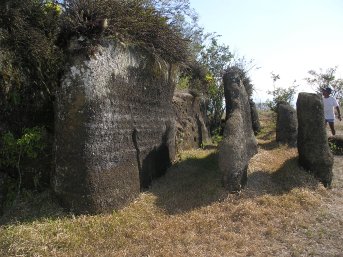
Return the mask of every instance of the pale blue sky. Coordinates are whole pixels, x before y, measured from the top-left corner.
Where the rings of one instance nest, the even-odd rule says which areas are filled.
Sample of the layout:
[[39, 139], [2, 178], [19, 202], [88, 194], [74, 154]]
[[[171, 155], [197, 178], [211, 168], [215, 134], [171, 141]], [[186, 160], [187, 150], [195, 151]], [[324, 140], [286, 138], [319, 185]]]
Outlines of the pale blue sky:
[[307, 72], [312, 69], [319, 71], [319, 68], [325, 69], [339, 65], [338, 72], [339, 77], [343, 78], [343, 0], [214, 0], [208, 1], [190, 0], [191, 5], [200, 16], [200, 25], [205, 28], [205, 32], [216, 32], [221, 35], [220, 42], [230, 46], [232, 52], [249, 59], [253, 59], [255, 64], [262, 68], [252, 71], [250, 75], [256, 88], [254, 95], [256, 102], [269, 96], [265, 92], [272, 89], [271, 71], [281, 76], [276, 86], [287, 87], [297, 80], [297, 84], [301, 84], [300, 91], [311, 91], [310, 87], [306, 87], [306, 82], [302, 79], [307, 77]]

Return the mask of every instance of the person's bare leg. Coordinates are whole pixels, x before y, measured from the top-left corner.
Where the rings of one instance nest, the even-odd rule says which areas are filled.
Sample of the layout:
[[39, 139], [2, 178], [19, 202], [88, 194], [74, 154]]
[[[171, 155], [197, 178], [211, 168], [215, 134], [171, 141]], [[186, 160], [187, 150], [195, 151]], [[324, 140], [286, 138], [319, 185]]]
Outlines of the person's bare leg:
[[333, 137], [335, 134], [334, 122], [329, 122], [329, 124]]

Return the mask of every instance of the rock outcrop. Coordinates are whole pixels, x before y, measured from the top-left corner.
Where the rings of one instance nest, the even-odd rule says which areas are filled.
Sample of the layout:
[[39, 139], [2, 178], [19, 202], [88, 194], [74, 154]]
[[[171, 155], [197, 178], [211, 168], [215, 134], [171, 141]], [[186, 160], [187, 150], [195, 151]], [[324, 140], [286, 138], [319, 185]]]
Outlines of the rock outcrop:
[[276, 134], [276, 141], [282, 144], [286, 144], [293, 147], [296, 147], [297, 143], [297, 133], [298, 123], [297, 118], [296, 111], [292, 106], [287, 103], [280, 103], [277, 107], [277, 113]]
[[333, 175], [332, 171], [333, 163], [333, 156], [330, 151], [325, 126], [323, 104], [321, 96], [310, 93], [299, 93], [297, 101], [298, 132], [297, 142], [299, 155], [299, 162], [301, 166], [313, 173], [316, 178], [323, 183], [325, 187], [329, 187], [331, 184]]
[[210, 139], [208, 130], [206, 126], [205, 118], [205, 114], [201, 107], [202, 107], [202, 98], [198, 97], [186, 92], [181, 92], [175, 91], [173, 99], [173, 106], [175, 115], [176, 123], [176, 146], [177, 152], [184, 150], [201, 147], [202, 145], [207, 143]]
[[236, 192], [241, 190], [246, 185], [247, 179], [247, 174], [248, 162], [253, 155], [257, 153], [257, 143], [252, 128], [249, 100], [244, 86], [238, 74], [233, 70], [228, 70], [224, 76], [224, 88], [226, 104], [226, 120], [223, 138], [219, 150], [219, 167], [223, 175], [223, 185], [231, 192]]
[[52, 187], [64, 206], [76, 213], [97, 213], [110, 211], [120, 208], [130, 202], [139, 194], [140, 190], [148, 187], [153, 179], [162, 175], [175, 157], [175, 129], [172, 99], [175, 86], [176, 68], [162, 60], [155, 59], [140, 50], [125, 47], [112, 41], [107, 41], [98, 46], [93, 56], [87, 58], [81, 54], [75, 54], [70, 58], [72, 62], [63, 77], [61, 87], [57, 93], [56, 103], [55, 140], [55, 169], [52, 181]]

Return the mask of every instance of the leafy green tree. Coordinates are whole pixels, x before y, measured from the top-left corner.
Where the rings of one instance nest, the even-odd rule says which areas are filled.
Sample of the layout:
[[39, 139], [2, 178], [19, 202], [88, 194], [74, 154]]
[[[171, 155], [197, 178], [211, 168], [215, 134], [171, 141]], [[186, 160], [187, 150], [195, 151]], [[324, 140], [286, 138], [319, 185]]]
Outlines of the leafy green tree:
[[274, 90], [266, 92], [274, 97], [273, 98], [272, 101], [268, 101], [267, 104], [267, 105], [271, 110], [276, 112], [277, 108], [277, 105], [281, 103], [287, 103], [291, 105], [295, 95], [297, 86], [291, 86], [287, 88], [276, 87]]
[[[46, 141], [44, 137], [45, 131], [44, 127], [35, 127], [31, 128], [25, 128], [20, 136], [17, 138], [10, 132], [4, 133], [0, 139], [0, 169], [6, 169], [8, 174], [12, 178], [16, 178], [17, 183], [16, 188], [16, 193], [12, 196], [16, 198], [19, 194], [21, 189], [22, 179], [22, 173], [21, 169], [22, 164], [22, 160], [32, 160], [36, 159], [43, 154], [46, 147]], [[36, 171], [33, 177], [36, 189], [39, 185], [39, 178], [40, 174]], [[14, 174], [14, 170], [16, 170], [18, 174]], [[9, 200], [15, 200], [14, 198]], [[15, 192], [11, 192], [12, 194]]]
[[297, 85], [295, 85], [295, 80], [293, 85], [287, 88], [283, 88], [279, 87], [276, 86], [276, 81], [280, 79], [280, 78], [279, 74], [274, 74], [272, 71], [271, 76], [271, 77], [273, 81], [273, 85], [274, 89], [271, 91], [267, 91], [268, 94], [272, 95], [273, 99], [271, 101], [269, 100], [267, 101], [267, 105], [272, 111], [276, 112], [278, 104], [283, 103], [287, 103], [291, 105], [295, 95], [296, 91]]
[[333, 89], [332, 95], [341, 100], [343, 99], [343, 79], [339, 78], [336, 77], [337, 66], [336, 66], [332, 68], [328, 68], [327, 70], [323, 71], [323, 69], [319, 69], [319, 71], [311, 70], [307, 73], [311, 76], [304, 78], [307, 82], [312, 88], [314, 90], [319, 93], [321, 93], [322, 89], [329, 86]]
[[207, 113], [208, 111], [209, 124], [210, 130], [212, 134], [221, 126], [221, 121], [223, 114], [225, 110], [224, 101], [224, 87], [222, 78], [226, 69], [228, 68], [233, 57], [233, 56], [229, 49], [229, 46], [222, 44], [218, 44], [218, 37], [216, 34], [212, 34], [208, 39], [208, 44], [204, 47], [200, 53], [199, 58], [199, 62], [203, 65], [208, 69], [209, 73], [208, 97], [208, 106]]
[[[20, 133], [22, 127], [31, 127], [47, 120], [52, 124], [53, 118], [53, 93], [58, 83], [60, 73], [63, 68], [64, 56], [61, 50], [55, 46], [55, 42], [58, 31], [58, 26], [59, 12], [50, 1], [37, 0], [19, 1], [21, 0], [0, 1], [0, 42], [2, 54], [0, 56], [1, 61], [0, 68], [0, 124], [11, 123], [16, 127], [20, 129], [16, 132]], [[32, 119], [27, 119], [30, 115]]]

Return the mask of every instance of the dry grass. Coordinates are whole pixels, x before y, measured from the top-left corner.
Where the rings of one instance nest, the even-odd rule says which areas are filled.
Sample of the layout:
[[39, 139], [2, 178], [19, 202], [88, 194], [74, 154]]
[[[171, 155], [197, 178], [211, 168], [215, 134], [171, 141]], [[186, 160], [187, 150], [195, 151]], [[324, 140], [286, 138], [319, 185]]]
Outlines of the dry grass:
[[[122, 210], [111, 214], [91, 216], [73, 216], [65, 213], [53, 203], [47, 204], [51, 197], [46, 194], [27, 202], [19, 202], [20, 216], [13, 208], [12, 215], [4, 215], [0, 229], [0, 256], [7, 256], [342, 256], [343, 251], [342, 238], [343, 221], [342, 212], [343, 171], [338, 174], [332, 190], [328, 191], [309, 175], [298, 167], [296, 149], [276, 146], [270, 138], [259, 135], [260, 151], [251, 161], [249, 168], [249, 176], [247, 188], [239, 194], [228, 194], [221, 188], [221, 178], [217, 165], [217, 150], [196, 150], [183, 153], [179, 162], [170, 169], [166, 176], [155, 182], [149, 190], [141, 194], [137, 200]], [[273, 134], [266, 129], [264, 133]]]
[[343, 135], [343, 121], [336, 120], [335, 123], [335, 128], [337, 132], [337, 135]]

